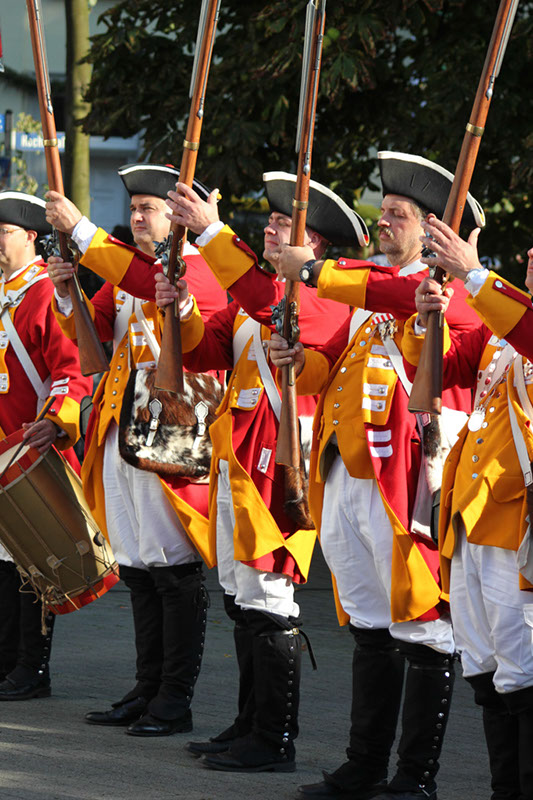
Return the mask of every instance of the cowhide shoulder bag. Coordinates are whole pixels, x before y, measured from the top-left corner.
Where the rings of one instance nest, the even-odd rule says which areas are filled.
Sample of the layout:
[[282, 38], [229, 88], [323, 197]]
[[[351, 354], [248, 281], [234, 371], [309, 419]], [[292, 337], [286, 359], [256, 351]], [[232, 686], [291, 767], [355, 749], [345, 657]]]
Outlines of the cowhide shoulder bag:
[[[122, 402], [119, 427], [119, 450], [122, 458], [136, 468], [154, 472], [164, 476], [176, 476], [199, 480], [209, 476], [212, 447], [208, 430], [216, 416], [216, 410], [223, 397], [224, 388], [218, 379], [210, 374], [185, 372], [184, 377], [184, 394], [178, 396], [155, 388], [155, 368], [131, 370]], [[159, 358], [160, 347], [146, 320], [143, 311], [136, 309], [138, 318], [155, 361]]]

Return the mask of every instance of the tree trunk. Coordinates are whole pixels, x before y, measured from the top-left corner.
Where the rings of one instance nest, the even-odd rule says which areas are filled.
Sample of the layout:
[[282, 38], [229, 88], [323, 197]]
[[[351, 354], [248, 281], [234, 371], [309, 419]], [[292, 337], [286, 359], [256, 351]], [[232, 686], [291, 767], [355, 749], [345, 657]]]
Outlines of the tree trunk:
[[91, 77], [91, 65], [78, 63], [89, 51], [89, 0], [65, 0], [66, 18], [66, 97], [65, 112], [66, 136], [64, 170], [65, 193], [86, 216], [90, 218], [90, 165], [89, 138], [76, 123], [90, 111], [90, 105], [82, 99]]

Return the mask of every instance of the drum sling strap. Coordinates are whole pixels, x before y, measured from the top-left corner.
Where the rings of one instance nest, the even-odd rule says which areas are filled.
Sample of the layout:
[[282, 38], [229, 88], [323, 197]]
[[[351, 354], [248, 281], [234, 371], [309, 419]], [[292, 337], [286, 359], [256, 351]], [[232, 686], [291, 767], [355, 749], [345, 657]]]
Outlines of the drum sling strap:
[[5, 296], [3, 284], [0, 289], [0, 319], [14, 352], [38, 397], [38, 412], [49, 395], [51, 380], [50, 376], [43, 382], [17, 332], [8, 309], [16, 303], [28, 290], [31, 286], [48, 277], [46, 273], [41, 273], [33, 278], [28, 284], [9, 296]]

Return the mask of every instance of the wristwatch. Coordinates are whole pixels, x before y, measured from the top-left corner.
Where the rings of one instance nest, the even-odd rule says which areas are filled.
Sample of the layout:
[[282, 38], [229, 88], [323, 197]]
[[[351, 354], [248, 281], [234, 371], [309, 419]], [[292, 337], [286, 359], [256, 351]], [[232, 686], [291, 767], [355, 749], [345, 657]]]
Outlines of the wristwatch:
[[299, 278], [301, 282], [308, 286], [313, 287], [315, 286], [313, 279], [314, 275], [313, 268], [316, 262], [316, 259], [311, 259], [304, 263], [299, 272]]

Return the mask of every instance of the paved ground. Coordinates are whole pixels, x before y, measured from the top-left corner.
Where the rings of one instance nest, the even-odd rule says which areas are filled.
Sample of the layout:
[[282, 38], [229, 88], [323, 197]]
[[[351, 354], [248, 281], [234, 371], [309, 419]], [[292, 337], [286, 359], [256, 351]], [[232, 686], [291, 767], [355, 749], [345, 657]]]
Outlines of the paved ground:
[[[249, 775], [212, 772], [182, 750], [191, 733], [150, 740], [127, 736], [122, 728], [106, 729], [83, 723], [85, 711], [105, 709], [109, 702], [119, 698], [132, 685], [134, 665], [131, 615], [128, 595], [121, 584], [95, 603], [57, 621], [52, 661], [53, 697], [25, 702], [0, 704], [0, 800], [230, 800], [250, 797], [259, 800], [283, 800], [293, 798], [296, 785], [320, 779], [321, 768], [333, 769], [342, 762], [347, 739], [350, 696], [351, 635], [337, 626], [327, 571], [320, 557], [315, 557], [309, 584], [297, 594], [320, 668], [313, 672], [308, 658], [304, 659], [301, 711], [301, 732], [297, 744], [298, 772], [286, 775], [267, 774]], [[194, 699], [194, 739], [203, 739], [222, 730], [234, 717], [236, 701], [236, 670], [231, 626], [225, 615], [214, 572], [207, 578], [211, 597], [204, 664]], [[491, 795], [479, 710], [473, 705], [470, 687], [458, 678], [439, 779], [441, 800], [485, 800]]]

